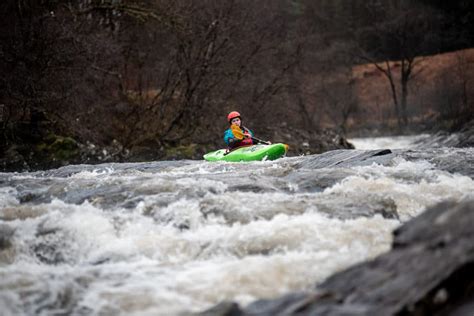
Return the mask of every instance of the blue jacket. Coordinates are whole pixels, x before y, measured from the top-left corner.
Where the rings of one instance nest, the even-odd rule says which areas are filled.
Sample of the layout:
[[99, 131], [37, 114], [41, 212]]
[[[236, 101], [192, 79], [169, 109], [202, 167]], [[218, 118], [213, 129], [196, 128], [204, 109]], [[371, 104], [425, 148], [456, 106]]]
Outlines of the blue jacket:
[[[230, 128], [228, 128], [224, 133], [224, 141], [227, 145], [231, 147], [231, 145], [239, 140], [235, 138]], [[250, 133], [250, 134], [253, 138], [254, 135], [252, 131], [244, 127], [241, 128], [243, 129]]]

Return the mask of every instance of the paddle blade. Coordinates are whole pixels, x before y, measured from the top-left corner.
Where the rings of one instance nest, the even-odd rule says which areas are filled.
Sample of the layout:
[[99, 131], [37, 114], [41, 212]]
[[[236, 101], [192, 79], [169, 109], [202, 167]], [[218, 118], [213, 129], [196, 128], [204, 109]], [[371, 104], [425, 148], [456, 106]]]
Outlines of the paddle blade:
[[239, 126], [233, 124], [232, 126], [231, 124], [231, 130], [235, 138], [241, 140], [245, 137], [243, 132]]

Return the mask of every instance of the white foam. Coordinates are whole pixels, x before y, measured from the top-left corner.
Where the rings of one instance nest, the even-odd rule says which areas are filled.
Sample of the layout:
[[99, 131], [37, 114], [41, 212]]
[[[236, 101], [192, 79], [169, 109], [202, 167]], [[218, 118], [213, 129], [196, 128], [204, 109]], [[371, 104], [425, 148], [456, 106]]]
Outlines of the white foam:
[[391, 167], [375, 165], [357, 168], [359, 175], [355, 176], [349, 176], [334, 186], [325, 190], [324, 193], [330, 195], [341, 195], [349, 199], [359, 200], [368, 199], [368, 196], [378, 196], [392, 199], [396, 203], [398, 212], [402, 219], [405, 220], [417, 215], [428, 207], [438, 203], [444, 200], [451, 200], [460, 201], [466, 198], [474, 197], [474, 182], [471, 178], [457, 174], [452, 174], [442, 171], [433, 169], [432, 165], [426, 161], [412, 162], [408, 162], [400, 158], [398, 165]]
[[[0, 300], [6, 314], [34, 314], [35, 308], [50, 306], [44, 313], [66, 313], [61, 306], [62, 298], [67, 295], [82, 312], [94, 315], [106, 314], [141, 315], [174, 315], [205, 309], [223, 300], [235, 300], [244, 305], [258, 298], [271, 298], [288, 292], [309, 289], [332, 274], [358, 262], [369, 259], [389, 250], [392, 240], [391, 233], [401, 222], [379, 216], [351, 218], [351, 206], [359, 208], [381, 200], [393, 200], [403, 221], [417, 215], [429, 206], [445, 199], [459, 200], [473, 196], [474, 184], [472, 178], [439, 170], [429, 161], [408, 161], [396, 157], [389, 166], [375, 165], [349, 168], [349, 176], [321, 192], [299, 192], [298, 183], [275, 183], [293, 169], [289, 159], [276, 162], [261, 162], [249, 164], [215, 163], [192, 163], [155, 173], [136, 171], [117, 171], [113, 168], [83, 171], [68, 178], [50, 178], [71, 190], [72, 200], [77, 200], [73, 194], [104, 186], [123, 189], [125, 197], [102, 207], [100, 203], [87, 202], [77, 205], [54, 199], [50, 202], [37, 205], [18, 202], [16, 189], [7, 186], [0, 189], [0, 206], [31, 209], [37, 216], [15, 219], [7, 223], [15, 229], [14, 239], [15, 261], [0, 268]], [[34, 247], [39, 245], [61, 254], [61, 259], [53, 265], [40, 260]], [[262, 190], [257, 192], [244, 192], [231, 186], [228, 176], [242, 178], [242, 185], [252, 187], [255, 178]], [[119, 207], [130, 199], [138, 199], [140, 203], [127, 209]], [[305, 170], [309, 178], [314, 173], [331, 171], [323, 170]], [[323, 215], [323, 211], [332, 215], [342, 214], [341, 218], [333, 218]]]
[[[256, 221], [245, 225], [237, 224], [232, 226], [214, 225], [203, 226], [198, 229], [182, 232], [176, 229], [153, 226], [142, 218], [131, 219], [115, 233], [108, 222], [91, 208], [82, 206], [83, 219], [74, 213], [62, 219], [64, 227], [72, 229], [81, 248], [88, 249], [89, 256], [94, 257], [99, 252], [115, 251], [127, 255], [138, 252], [142, 255], [116, 262], [111, 261], [102, 265], [57, 266], [53, 271], [47, 266], [22, 263], [5, 271], [9, 276], [10, 283], [23, 277], [21, 288], [33, 290], [31, 293], [48, 291], [57, 296], [73, 279], [80, 278], [88, 290], [80, 303], [98, 314], [112, 308], [123, 313], [138, 314], [152, 312], [162, 314], [189, 311], [190, 306], [194, 311], [209, 307], [219, 301], [232, 299], [245, 304], [257, 298], [271, 298], [290, 291], [310, 288], [334, 272], [365, 259], [373, 257], [387, 250], [391, 240], [390, 231], [398, 225], [397, 221], [384, 219], [380, 216], [344, 221], [326, 218], [315, 212], [297, 216], [280, 215], [269, 221]], [[92, 240], [83, 235], [86, 231], [96, 237]], [[25, 275], [19, 272], [26, 267], [29, 272]], [[35, 279], [41, 280], [42, 290]], [[124, 244], [123, 240], [133, 241]], [[75, 223], [74, 228], [68, 225]]]
[[93, 179], [100, 178], [104, 176], [112, 175], [115, 171], [112, 167], [108, 167], [107, 168], [95, 169], [91, 171], [82, 171], [74, 174], [70, 176], [70, 178], [75, 179]]
[[[12, 206], [20, 204], [18, 200], [15, 196], [17, 195], [17, 191], [15, 188], [8, 186], [4, 187], [0, 187], [0, 208], [4, 208], [7, 207]], [[1, 209], [0, 210], [1, 213]]]
[[420, 134], [422, 135], [408, 136], [399, 136], [381, 137], [359, 138], [348, 139], [349, 142], [353, 144], [356, 149], [368, 150], [383, 149], [389, 148], [390, 149], [402, 149], [413, 148], [418, 142], [431, 136], [428, 134]]

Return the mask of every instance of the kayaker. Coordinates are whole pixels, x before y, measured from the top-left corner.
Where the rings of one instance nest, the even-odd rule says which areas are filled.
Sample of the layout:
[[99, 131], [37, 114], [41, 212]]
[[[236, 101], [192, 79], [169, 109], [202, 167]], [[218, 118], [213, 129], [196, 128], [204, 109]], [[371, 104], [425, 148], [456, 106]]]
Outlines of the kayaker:
[[[236, 111], [233, 111], [228, 114], [227, 120], [231, 126], [224, 132], [224, 140], [227, 145], [229, 149], [233, 149], [244, 146], [249, 146], [254, 144], [259, 143], [259, 140], [255, 139], [252, 131], [242, 125], [242, 122], [240, 113]], [[269, 143], [268, 141], [264, 143]]]

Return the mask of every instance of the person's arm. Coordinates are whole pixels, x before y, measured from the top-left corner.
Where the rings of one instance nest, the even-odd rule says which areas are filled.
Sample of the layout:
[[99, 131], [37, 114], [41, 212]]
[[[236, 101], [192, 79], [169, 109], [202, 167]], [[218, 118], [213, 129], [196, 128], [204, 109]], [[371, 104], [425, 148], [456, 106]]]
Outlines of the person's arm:
[[251, 137], [254, 137], [254, 133], [249, 129], [245, 127], [241, 128], [245, 131], [248, 131], [246, 132], [250, 133]]
[[255, 138], [254, 137], [254, 133], [249, 129], [245, 127], [243, 127], [249, 134], [250, 132], [250, 134], [252, 138], [253, 143], [256, 144], [271, 144], [271, 142], [269, 141], [263, 141], [259, 139]]
[[238, 141], [234, 136], [231, 130], [229, 129], [225, 131], [224, 136], [224, 142], [230, 147], [237, 141]]

